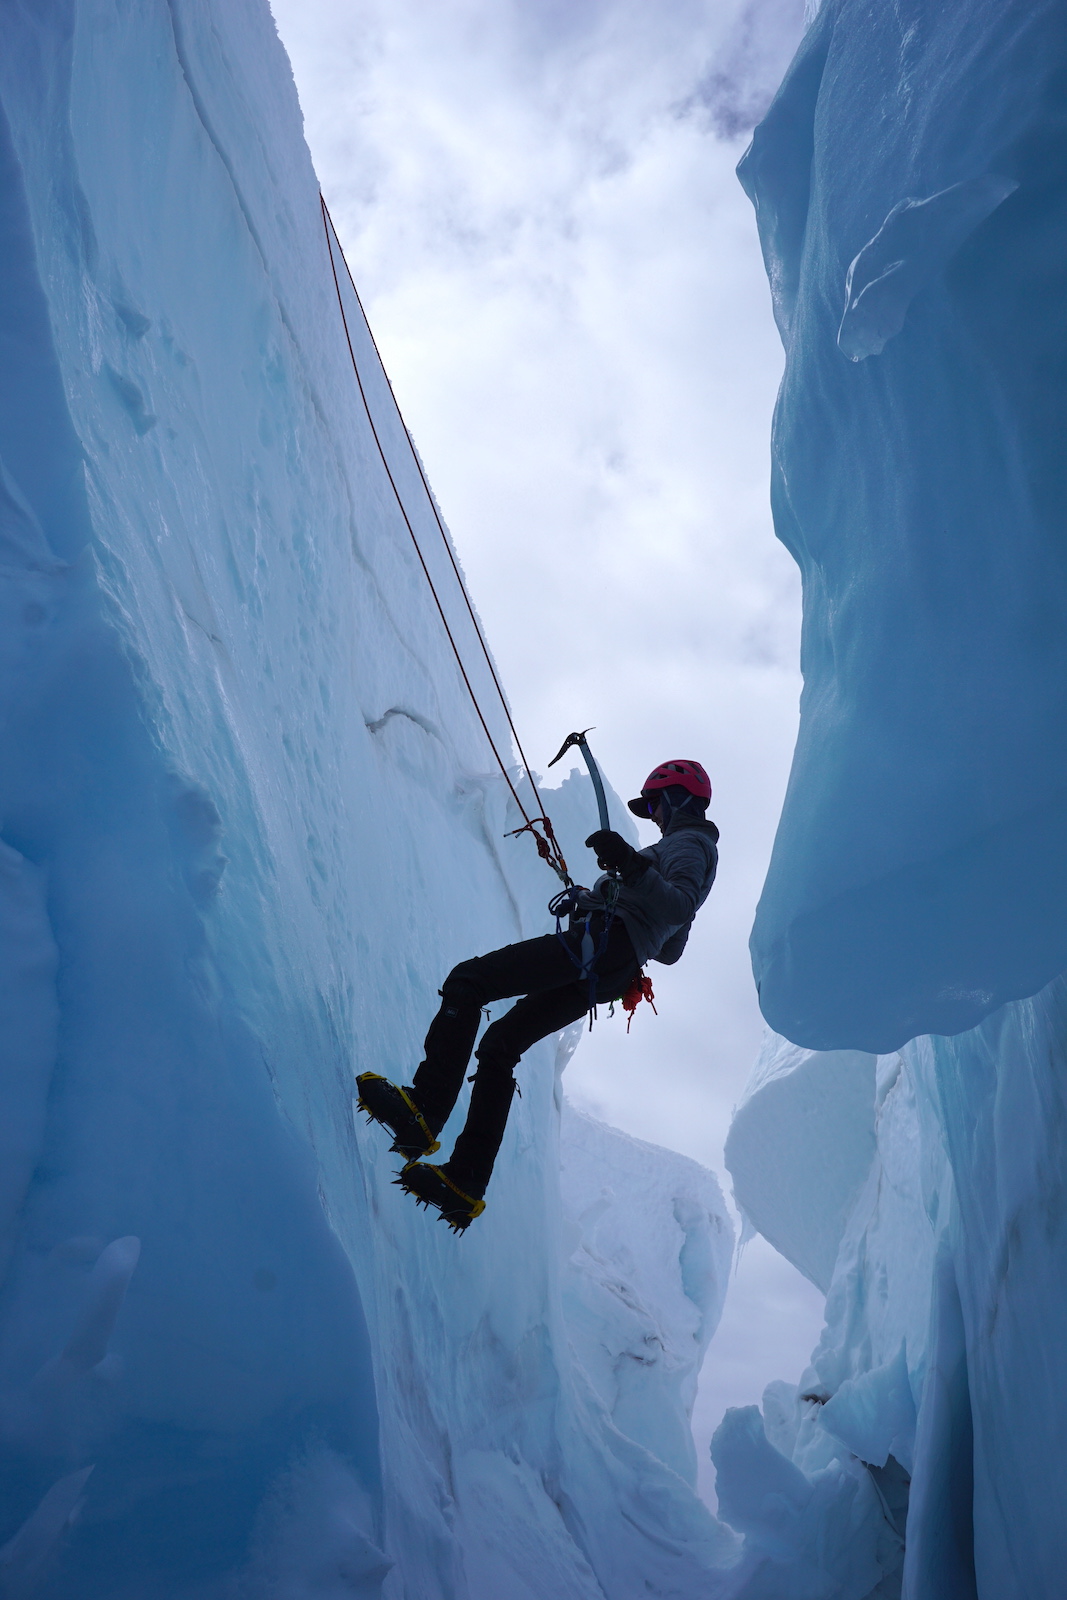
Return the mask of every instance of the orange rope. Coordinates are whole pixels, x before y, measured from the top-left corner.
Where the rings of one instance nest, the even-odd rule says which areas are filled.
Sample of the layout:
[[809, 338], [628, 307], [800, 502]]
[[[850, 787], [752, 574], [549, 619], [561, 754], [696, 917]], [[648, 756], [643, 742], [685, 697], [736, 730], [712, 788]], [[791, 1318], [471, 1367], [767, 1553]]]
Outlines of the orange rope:
[[[531, 831], [540, 854], [566, 884], [570, 885], [568, 870], [527, 761], [502, 688], [426, 477], [386, 372], [324, 197], [320, 194], [320, 204], [334, 284], [352, 366], [374, 441], [469, 695], [494, 756], [525, 823], [516, 833]], [[471, 682], [379, 436], [356, 359], [336, 267], [334, 241], [387, 384], [468, 611], [528, 779], [542, 814], [531, 818], [525, 808], [493, 738]], [[538, 832], [538, 822], [545, 828], [544, 836]]]

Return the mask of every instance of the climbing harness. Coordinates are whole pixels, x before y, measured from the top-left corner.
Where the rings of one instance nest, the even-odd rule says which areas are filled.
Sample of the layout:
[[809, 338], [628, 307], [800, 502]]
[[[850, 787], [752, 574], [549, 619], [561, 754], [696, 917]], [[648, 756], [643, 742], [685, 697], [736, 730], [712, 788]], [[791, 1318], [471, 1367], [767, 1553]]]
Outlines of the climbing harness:
[[[362, 404], [380, 457], [468, 693], [493, 754], [523, 820], [523, 826], [512, 831], [509, 837], [528, 831], [533, 835], [539, 854], [567, 887], [571, 882], [566, 863], [545, 810], [461, 572], [409, 430], [406, 425], [368, 321], [326, 202], [320, 191], [320, 206], [334, 286], [348, 349]], [[364, 326], [373, 347], [454, 574], [531, 789], [541, 815], [530, 816], [493, 737], [475, 691], [378, 432], [357, 361], [337, 268], [337, 255], [341, 259]]]
[[[595, 939], [592, 929], [593, 916], [601, 913], [591, 911], [584, 914], [579, 952], [575, 951], [562, 926], [563, 917], [571, 919], [580, 914], [578, 898], [582, 890], [577, 886], [571, 886], [557, 893], [549, 903], [549, 912], [555, 917], [557, 937], [578, 972], [578, 980], [588, 982], [588, 1002], [589, 1026], [591, 1031], [596, 1014], [596, 996], [598, 977], [598, 964], [606, 949], [615, 914], [619, 887], [618, 880], [608, 879], [602, 881], [601, 893], [605, 898], [606, 907], [599, 939]], [[569, 931], [572, 935], [576, 931], [572, 926]]]

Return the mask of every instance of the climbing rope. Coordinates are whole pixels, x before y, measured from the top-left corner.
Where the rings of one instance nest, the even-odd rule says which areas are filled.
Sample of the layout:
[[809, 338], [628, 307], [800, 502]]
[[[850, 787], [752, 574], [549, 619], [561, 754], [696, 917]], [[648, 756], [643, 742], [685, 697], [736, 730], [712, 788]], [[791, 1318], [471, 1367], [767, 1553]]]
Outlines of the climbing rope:
[[[333, 279], [350, 358], [363, 406], [380, 457], [466, 687], [490, 747], [524, 821], [521, 827], [512, 831], [511, 837], [529, 831], [540, 854], [568, 887], [571, 882], [568, 869], [527, 760], [483, 634], [415, 446], [402, 415], [327, 206], [320, 191], [320, 205]], [[370, 338], [460, 590], [540, 813], [531, 817], [521, 799], [486, 721], [381, 441], [367, 397], [355, 353], [336, 266], [335, 248], [342, 262], [365, 327]]]
[[654, 1014], [658, 1015], [651, 978], [641, 969], [635, 976], [627, 988], [621, 1000], [622, 1007], [627, 1016], [627, 1024], [626, 1031], [628, 1035], [638, 1005], [644, 1000], [649, 1003]]

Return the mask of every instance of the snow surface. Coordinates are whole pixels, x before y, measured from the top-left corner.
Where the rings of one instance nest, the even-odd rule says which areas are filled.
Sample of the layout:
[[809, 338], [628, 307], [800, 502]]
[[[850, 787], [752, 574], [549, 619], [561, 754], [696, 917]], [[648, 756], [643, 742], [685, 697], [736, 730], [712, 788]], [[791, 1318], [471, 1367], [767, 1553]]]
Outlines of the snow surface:
[[[545, 929], [550, 878], [528, 840], [503, 837], [519, 821], [471, 706], [363, 415], [340, 324], [325, 236], [291, 76], [263, 0], [54, 0], [0, 12], [0, 605], [0, 1020], [1, 1024], [0, 1590], [8, 1600], [223, 1600], [381, 1594], [431, 1600], [727, 1595], [740, 1542], [695, 1496], [686, 1412], [725, 1289], [732, 1230], [710, 1174], [576, 1116], [565, 1123], [566, 1207], [560, 1194], [560, 1077], [574, 1037], [530, 1051], [485, 1216], [460, 1240], [397, 1191], [383, 1136], [354, 1115], [354, 1074], [365, 1067], [408, 1079], [444, 973], [458, 957]], [[351, 295], [345, 306], [380, 437], [501, 748], [506, 734], [411, 452]], [[565, 850], [580, 877], [595, 809], [588, 780], [574, 773], [548, 796]]]

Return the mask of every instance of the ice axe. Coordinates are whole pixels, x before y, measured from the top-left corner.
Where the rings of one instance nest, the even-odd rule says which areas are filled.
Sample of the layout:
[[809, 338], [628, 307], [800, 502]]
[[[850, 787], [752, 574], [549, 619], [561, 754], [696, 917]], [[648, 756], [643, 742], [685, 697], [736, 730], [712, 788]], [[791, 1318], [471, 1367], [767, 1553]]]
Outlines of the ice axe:
[[580, 749], [594, 787], [599, 813], [600, 827], [603, 831], [611, 829], [604, 787], [599, 770], [586, 740], [586, 734], [594, 729], [589, 728], [580, 732], [573, 732], [568, 735], [557, 755], [547, 766], [551, 767], [560, 761], [568, 749], [576, 746]]

